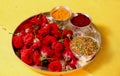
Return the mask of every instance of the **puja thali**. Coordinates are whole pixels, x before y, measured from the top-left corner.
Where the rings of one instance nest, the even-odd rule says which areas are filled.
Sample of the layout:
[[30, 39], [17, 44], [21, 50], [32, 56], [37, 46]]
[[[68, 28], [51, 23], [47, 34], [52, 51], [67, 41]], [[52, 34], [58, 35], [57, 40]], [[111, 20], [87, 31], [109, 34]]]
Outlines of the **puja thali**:
[[29, 66], [29, 67], [38, 71], [45, 74], [59, 74], [68, 73], [72, 71], [78, 70], [80, 69], [91, 62], [97, 54], [99, 52], [101, 45], [101, 37], [100, 33], [92, 22], [91, 18], [86, 14], [80, 13], [74, 13], [68, 8], [64, 6], [54, 7], [50, 12], [44, 12], [33, 16], [29, 18], [24, 21], [16, 28], [12, 38], [12, 43], [15, 54], [20, 60], [21, 61], [25, 63], [25, 65]]

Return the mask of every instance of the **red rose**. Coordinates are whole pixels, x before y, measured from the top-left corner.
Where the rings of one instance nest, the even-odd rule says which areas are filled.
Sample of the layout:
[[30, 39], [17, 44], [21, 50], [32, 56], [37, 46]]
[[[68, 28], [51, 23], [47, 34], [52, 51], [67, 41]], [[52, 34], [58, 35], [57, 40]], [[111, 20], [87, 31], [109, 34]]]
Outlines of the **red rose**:
[[52, 48], [50, 49], [54, 49], [57, 42], [58, 41], [56, 41], [52, 43], [50, 47]]
[[33, 46], [32, 44], [31, 48], [36, 49], [41, 47], [41, 42], [40, 41], [38, 42], [33, 43]]
[[77, 58], [73, 57], [70, 62], [70, 64], [75, 65], [77, 64]]
[[23, 40], [25, 45], [29, 45], [29, 44], [33, 43], [34, 35], [32, 33], [25, 35], [23, 38]]
[[55, 61], [51, 62], [48, 66], [48, 70], [54, 72], [58, 72], [62, 71], [62, 63], [61, 65], [60, 61], [56, 60], [58, 61]]
[[27, 33], [23, 30], [18, 33], [16, 34], [20, 34], [20, 36], [24, 37]]
[[61, 58], [61, 53], [59, 53], [55, 52], [55, 49], [54, 52], [53, 53], [54, 53], [52, 57], [52, 60], [50, 61], [60, 60]]
[[32, 49], [23, 49], [21, 53], [21, 60], [27, 64], [31, 65], [33, 61], [33, 54]]
[[24, 49], [27, 49], [23, 47], [23, 49], [19, 50], [20, 55], [21, 55]]
[[74, 56], [70, 49], [66, 49], [63, 54], [63, 56], [65, 60], [66, 61], [70, 61]]
[[52, 30], [51, 33], [54, 37], [59, 38], [60, 38], [61, 34], [59, 30]]
[[45, 38], [40, 34], [36, 34], [36, 37], [41, 41]]
[[50, 30], [50, 26], [48, 24], [44, 24], [46, 25], [42, 27], [41, 28], [39, 32], [40, 34], [41, 31], [45, 31], [46, 29], [46, 31], [49, 35]]
[[65, 68], [67, 71], [70, 70], [76, 69], [76, 66], [72, 64], [68, 63], [70, 64], [66, 64], [65, 67]]
[[68, 34], [73, 35], [73, 32], [71, 30], [67, 30], [67, 29], [63, 31], [63, 35], [66, 36]]
[[39, 20], [38, 15], [36, 16], [34, 16], [31, 20], [30, 22], [34, 25], [38, 25], [42, 22], [40, 21]]
[[46, 58], [50, 55], [51, 49], [49, 47], [45, 46], [43, 46], [40, 51], [41, 52], [41, 56], [43, 57], [47, 57]]
[[33, 32], [33, 28], [31, 24], [25, 24], [23, 28], [20, 28], [26, 32], [24, 33], [29, 33]]
[[73, 32], [70, 30], [64, 30], [63, 33], [63, 37], [67, 37], [71, 39], [72, 39]]
[[25, 32], [25, 29], [29, 29], [29, 31], [32, 30], [32, 23], [31, 25], [28, 21], [30, 20], [23, 22], [17, 29], [15, 32], [15, 33], [23, 31]]
[[47, 36], [44, 38], [42, 43], [47, 46], [52, 47], [53, 47], [53, 46], [57, 41], [57, 39], [53, 36], [47, 35], [49, 36]]
[[31, 23], [37, 25], [41, 25], [45, 23], [45, 24], [48, 23], [47, 19], [45, 15], [40, 15], [42, 14], [34, 16], [31, 20]]
[[74, 57], [70, 60], [72, 61], [66, 62], [66, 64], [65, 67], [66, 65], [65, 69], [68, 70], [76, 69], [77, 61], [78, 60]]
[[48, 23], [48, 21], [45, 15], [41, 15], [40, 20], [41, 21], [43, 22], [41, 23]]
[[70, 39], [68, 38], [64, 38], [64, 42], [63, 43], [66, 49], [69, 49], [70, 47]]
[[35, 65], [39, 66], [40, 64], [40, 54], [36, 49], [33, 54], [33, 61]]
[[59, 55], [55, 53], [55, 50], [51, 50], [51, 51], [48, 56], [49, 59], [47, 60], [50, 62], [57, 61], [55, 60], [60, 60], [59, 57]]
[[54, 47], [53, 49], [54, 49], [55, 56], [58, 58], [60, 58], [64, 49], [64, 47], [62, 43], [58, 42], [57, 42]]
[[51, 30], [52, 31], [50, 31], [53, 36], [57, 38], [59, 38], [61, 36], [60, 29], [59, 31], [58, 26], [54, 23], [50, 23], [52, 24], [47, 24], [50, 26]]
[[41, 28], [38, 32], [38, 33], [37, 37], [41, 40], [50, 33], [50, 27], [47, 25], [45, 25], [45, 26]]
[[54, 48], [52, 49], [57, 50], [61, 52], [63, 51], [64, 47], [62, 43], [61, 42], [57, 42], [54, 47]]
[[22, 48], [23, 46], [23, 41], [21, 36], [14, 36], [12, 40], [13, 46], [16, 48]]
[[37, 49], [41, 47], [41, 43], [39, 39], [37, 38], [35, 38], [34, 41], [33, 45], [30, 47], [33, 49]]
[[58, 28], [57, 24], [53, 23], [49, 23], [51, 24], [47, 24], [50, 26], [51, 30], [51, 31], [56, 30], [58, 30]]

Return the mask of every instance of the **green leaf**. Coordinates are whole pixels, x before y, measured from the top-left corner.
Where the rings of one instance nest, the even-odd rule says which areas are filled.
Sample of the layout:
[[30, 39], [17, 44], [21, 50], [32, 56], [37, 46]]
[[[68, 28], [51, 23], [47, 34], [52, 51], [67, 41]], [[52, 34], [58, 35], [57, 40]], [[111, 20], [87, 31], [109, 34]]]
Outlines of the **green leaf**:
[[59, 39], [59, 42], [63, 43], [65, 41], [63, 39]]
[[33, 27], [36, 31], [39, 27], [38, 25], [33, 25]]

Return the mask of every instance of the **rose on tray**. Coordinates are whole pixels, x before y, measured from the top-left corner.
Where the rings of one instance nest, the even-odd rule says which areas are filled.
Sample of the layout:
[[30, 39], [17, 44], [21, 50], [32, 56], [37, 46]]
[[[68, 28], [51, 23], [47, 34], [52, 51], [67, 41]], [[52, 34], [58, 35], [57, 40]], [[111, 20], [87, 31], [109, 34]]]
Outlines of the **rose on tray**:
[[41, 15], [37, 15], [27, 20], [20, 25], [16, 30], [13, 36], [12, 41], [13, 46], [14, 50], [22, 61], [29, 65], [35, 65], [39, 67], [41, 67], [39, 66], [45, 67], [50, 71], [57, 72], [64, 71], [68, 70], [75, 69], [77, 64], [77, 59], [73, 54], [70, 49], [70, 42], [72, 39], [73, 33], [70, 29], [66, 29], [64, 30], [60, 29], [56, 23], [50, 23], [46, 17], [45, 15], [39, 14]]

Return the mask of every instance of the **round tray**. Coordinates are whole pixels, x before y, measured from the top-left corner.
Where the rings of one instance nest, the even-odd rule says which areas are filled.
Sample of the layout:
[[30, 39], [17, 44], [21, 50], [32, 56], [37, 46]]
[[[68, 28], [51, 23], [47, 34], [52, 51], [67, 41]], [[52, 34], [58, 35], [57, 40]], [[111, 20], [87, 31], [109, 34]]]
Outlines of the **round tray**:
[[[45, 13], [41, 13], [37, 15], [34, 15], [37, 16], [41, 14], [45, 15], [49, 21], [59, 24], [61, 27], [60, 28], [64, 30], [64, 29], [68, 28], [66, 29], [71, 29], [73, 32], [73, 37], [82, 36], [87, 36], [93, 38], [96, 42], [97, 40], [98, 45], [98, 49], [96, 53], [94, 55], [86, 57], [81, 57], [76, 55], [76, 57], [78, 57], [80, 59], [79, 64], [82, 65], [78, 68], [73, 70], [68, 71], [56, 72], [52, 72], [45, 70], [44, 71], [42, 67], [35, 66], [31, 66], [25, 63], [25, 65], [26, 65], [31, 68], [37, 71], [38, 72], [45, 74], [52, 75], [60, 75], [66, 73], [72, 72], [78, 70], [82, 68], [88, 64], [92, 61], [99, 51], [101, 46], [101, 35], [99, 31], [97, 29], [93, 23], [92, 23], [87, 27], [75, 28], [77, 27], [71, 27], [73, 26], [70, 21], [69, 19], [65, 21], [57, 21], [53, 19], [50, 15], [50, 12], [43, 12]], [[34, 17], [35, 16], [33, 16], [29, 18], [21, 23], [20, 25], [23, 24], [28, 20]], [[19, 57], [14, 49], [15, 48], [13, 48], [15, 55], [20, 59]], [[14, 33], [16, 33], [16, 30], [21, 26], [18, 26], [15, 31]], [[72, 13], [73, 15], [75, 14], [73, 13]]]

